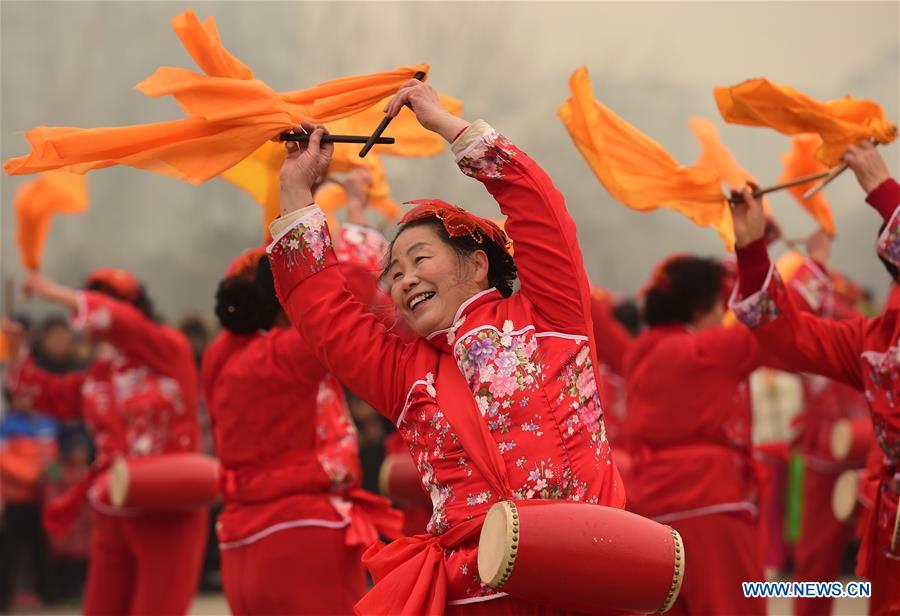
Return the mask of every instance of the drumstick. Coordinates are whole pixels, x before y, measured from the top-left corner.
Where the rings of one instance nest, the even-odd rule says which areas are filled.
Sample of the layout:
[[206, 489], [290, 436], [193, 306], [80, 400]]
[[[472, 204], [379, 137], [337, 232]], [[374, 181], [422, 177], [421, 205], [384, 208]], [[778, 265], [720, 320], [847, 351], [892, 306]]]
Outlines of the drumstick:
[[806, 241], [802, 238], [791, 238], [782, 236], [778, 238], [784, 243], [792, 250], [802, 254], [803, 251], [800, 243]]
[[[381, 121], [358, 154], [360, 158], [364, 158], [390, 123], [393, 118], [387, 115]], [[425, 76], [425, 71], [419, 71], [414, 75], [414, 79], [421, 81]]]
[[[322, 137], [321, 143], [368, 143], [370, 136], [364, 135], [337, 135], [327, 134]], [[309, 142], [310, 134], [294, 133], [282, 133], [280, 136], [280, 141]], [[379, 137], [374, 142], [378, 144], [395, 144], [395, 138], [391, 137]]]
[[[820, 191], [827, 185], [849, 168], [848, 163], [843, 163], [837, 167], [833, 168], [824, 179], [806, 192], [803, 196], [804, 200], [808, 200]], [[872, 144], [877, 147], [879, 144], [877, 140], [873, 139]]]
[[811, 198], [850, 167], [845, 163], [831, 170], [823, 180], [808, 190], [802, 197], [806, 200]]
[[[755, 199], [766, 194], [799, 185], [805, 184], [819, 179], [824, 178], [830, 174], [830, 171], [820, 173], [802, 177], [782, 183], [753, 191], [752, 195]], [[739, 202], [739, 198], [733, 198], [729, 197], [729, 201], [734, 204]]]

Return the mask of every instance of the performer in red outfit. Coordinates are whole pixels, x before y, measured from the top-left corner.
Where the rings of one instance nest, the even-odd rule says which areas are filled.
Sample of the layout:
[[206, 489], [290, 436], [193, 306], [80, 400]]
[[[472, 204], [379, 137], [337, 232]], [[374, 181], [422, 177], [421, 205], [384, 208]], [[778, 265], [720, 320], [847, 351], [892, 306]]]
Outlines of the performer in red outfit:
[[[434, 507], [427, 533], [369, 549], [365, 558], [376, 585], [355, 608], [360, 614], [524, 613], [541, 607], [503, 595], [481, 583], [477, 567], [477, 540], [487, 509], [502, 499], [562, 499], [623, 507], [624, 495], [604, 433], [590, 313], [590, 291], [573, 224], [558, 191], [537, 164], [481, 120], [471, 124], [446, 112], [430, 86], [411, 80], [389, 104], [389, 115], [409, 104], [423, 126], [450, 140], [461, 171], [481, 181], [500, 205], [515, 246], [515, 264], [506, 249], [506, 237], [495, 224], [438, 200], [422, 201], [406, 215], [391, 248], [385, 275], [396, 308], [420, 338], [408, 344], [388, 331], [346, 293], [321, 210], [315, 206], [309, 188], [329, 162], [332, 146], [319, 144], [324, 129], [308, 125], [309, 147], [293, 146], [282, 170], [282, 216], [273, 223], [270, 257], [281, 304], [334, 374], [376, 409], [396, 423], [411, 452]], [[517, 267], [522, 290], [512, 293]]]
[[[831, 452], [831, 434], [834, 426], [839, 420], [869, 417], [865, 396], [842, 383], [814, 374], [801, 374], [804, 407], [797, 419], [799, 430], [797, 443], [804, 462], [803, 489], [800, 529], [794, 552], [795, 580], [805, 582], [830, 582], [838, 580], [845, 547], [852, 538], [854, 531], [853, 520], [839, 521], [833, 513], [831, 498], [838, 475], [854, 466], [852, 462], [835, 460]], [[825, 270], [830, 248], [830, 238], [821, 230], [810, 237], [807, 243], [809, 257], [802, 260], [797, 268], [785, 278], [787, 290], [798, 308], [823, 318], [858, 318], [859, 314], [850, 300], [838, 293], [830, 275]], [[799, 616], [831, 613], [832, 597], [795, 598], [793, 611]]]
[[[733, 209], [740, 277], [738, 290], [732, 301], [732, 306], [739, 319], [752, 329], [762, 344], [802, 370], [840, 380], [865, 393], [869, 402], [875, 434], [884, 456], [880, 471], [880, 485], [867, 520], [858, 557], [857, 573], [872, 580], [871, 614], [897, 614], [900, 610], [900, 547], [896, 529], [900, 482], [898, 463], [900, 456], [900, 408], [896, 403], [898, 392], [898, 335], [900, 331], [900, 314], [896, 307], [890, 307], [879, 317], [867, 319], [860, 317], [837, 321], [822, 319], [799, 309], [772, 268], [761, 237], [762, 209], [748, 189], [744, 189], [742, 203]], [[871, 144], [863, 143], [848, 148], [844, 158], [868, 195], [867, 200], [883, 217], [886, 226], [878, 241], [878, 252], [897, 282], [900, 258], [900, 216], [897, 212], [900, 201], [900, 186], [891, 178], [881, 157]]]
[[762, 365], [764, 357], [752, 334], [743, 327], [723, 327], [724, 303], [721, 293], [726, 271], [718, 261], [689, 256], [674, 256], [658, 267], [645, 294], [643, 319], [647, 327], [632, 345], [626, 363], [626, 424], [633, 462], [631, 483], [627, 484], [629, 509], [675, 528], [681, 534], [690, 560], [679, 597], [670, 614], [765, 614], [765, 600], [744, 598], [740, 582], [764, 580], [758, 512], [758, 478], [754, 465], [751, 438], [752, 417], [748, 379], [751, 372]]
[[[92, 472], [81, 484], [45, 508], [45, 523], [51, 532], [64, 533], [77, 516], [87, 495], [95, 509], [84, 610], [86, 614], [186, 614], [196, 590], [208, 523], [206, 510], [164, 514], [112, 507], [100, 501], [91, 487], [98, 474], [118, 456], [133, 457], [198, 450], [197, 377], [191, 346], [178, 330], [156, 323], [141, 284], [130, 274], [121, 270], [102, 269], [89, 276], [86, 291], [78, 292], [59, 285], [38, 274], [30, 274], [25, 283], [26, 294], [33, 294], [75, 311], [75, 323], [103, 342], [96, 358], [85, 372], [56, 375], [41, 371], [29, 356], [20, 354], [7, 377], [12, 391], [31, 396], [36, 407], [61, 419], [84, 418], [94, 435], [99, 453]], [[16, 335], [14, 326], [4, 321], [4, 333]]]
[[[399, 512], [391, 512], [389, 501], [362, 491], [357, 435], [340, 383], [328, 373], [298, 331], [290, 326], [276, 298], [271, 270], [261, 248], [244, 254], [232, 263], [218, 289], [216, 311], [224, 329], [205, 352], [203, 363], [203, 383], [218, 453], [224, 469], [223, 493], [226, 505], [217, 523], [224, 589], [233, 614], [348, 614], [366, 591], [365, 571], [361, 562], [363, 548], [378, 540], [378, 530], [399, 537], [402, 520]], [[361, 302], [369, 306], [376, 288], [375, 264], [387, 245], [377, 233], [350, 225], [342, 228], [342, 254], [362, 269], [361, 275], [350, 277], [361, 282]], [[350, 212], [356, 212], [351, 191]]]

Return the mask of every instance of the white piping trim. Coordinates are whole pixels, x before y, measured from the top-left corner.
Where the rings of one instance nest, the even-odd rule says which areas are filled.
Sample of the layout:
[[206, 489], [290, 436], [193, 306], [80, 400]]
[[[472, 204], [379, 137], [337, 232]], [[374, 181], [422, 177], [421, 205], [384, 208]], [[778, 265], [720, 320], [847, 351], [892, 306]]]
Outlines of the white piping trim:
[[771, 283], [772, 278], [776, 271], [774, 265], [770, 261], [770, 266], [762, 286], [756, 291], [747, 297], [737, 301], [740, 285], [740, 281], [734, 286], [727, 306], [737, 313], [735, 309], [743, 305], [748, 305], [758, 301], [758, 295], [768, 289]]
[[471, 329], [457, 339], [453, 346], [454, 354], [457, 345], [459, 345], [463, 339], [477, 332], [490, 329], [495, 331], [500, 336], [511, 335], [509, 336], [520, 335], [529, 330], [535, 330], [535, 325], [528, 325], [518, 330], [511, 331], [507, 334], [493, 325], [482, 325]]
[[883, 242], [888, 244], [888, 238], [895, 219], [900, 217], [900, 208], [895, 205], [895, 209], [890, 217], [885, 223], [885, 228], [883, 232], [879, 235], [876, 241], [876, 249]]
[[304, 519], [279, 523], [266, 528], [243, 539], [227, 542], [220, 542], [218, 545], [220, 550], [233, 549], [254, 543], [274, 533], [292, 528], [303, 527], [318, 527], [334, 529], [341, 529], [346, 527], [350, 524], [350, 520], [333, 521], [313, 519]]
[[536, 338], [547, 337], [556, 337], [578, 341], [585, 341], [585, 342], [589, 340], [588, 336], [571, 334], [567, 334], [558, 332], [542, 332], [534, 334]]
[[[477, 293], [466, 300], [460, 305], [455, 314], [453, 320], [454, 325], [458, 321], [461, 316], [461, 313], [473, 302], [477, 299], [493, 291], [498, 291], [494, 286]], [[431, 333], [426, 336], [426, 339], [430, 340], [434, 336], [441, 333], [447, 333], [453, 328], [453, 324], [451, 326]]]
[[428, 385], [427, 381], [423, 380], [416, 380], [412, 385], [409, 390], [405, 399], [404, 405], [401, 412], [398, 416], [396, 424], [399, 426], [403, 419], [408, 408], [410, 398], [413, 391], [417, 385]]
[[661, 515], [651, 518], [655, 521], [661, 523], [667, 523], [672, 521], [717, 513], [739, 511], [748, 511], [756, 516], [758, 512], [757, 507], [752, 503], [748, 501], [725, 503], [693, 509]]
[[266, 248], [266, 253], [270, 255], [273, 249], [281, 239], [308, 217], [314, 215], [318, 212], [324, 216], [324, 213], [319, 206], [314, 203], [298, 211], [309, 210], [308, 212], [300, 216], [298, 216], [296, 220], [288, 226], [280, 231], [276, 236], [274, 236], [272, 241]]
[[502, 592], [486, 596], [455, 600], [447, 601], [447, 605], [462, 605], [475, 603], [488, 601], [508, 596], [508, 593]]

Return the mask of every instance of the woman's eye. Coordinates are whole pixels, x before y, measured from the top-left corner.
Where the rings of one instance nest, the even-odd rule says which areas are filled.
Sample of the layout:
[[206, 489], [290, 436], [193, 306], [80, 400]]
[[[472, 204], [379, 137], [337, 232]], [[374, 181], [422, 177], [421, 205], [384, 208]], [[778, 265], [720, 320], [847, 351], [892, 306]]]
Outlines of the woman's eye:
[[393, 281], [397, 281], [402, 275], [402, 273], [401, 272], [397, 272], [393, 274], [392, 279]]
[[428, 257], [423, 256], [419, 256], [415, 258], [414, 262], [417, 264], [422, 260], [426, 259]]

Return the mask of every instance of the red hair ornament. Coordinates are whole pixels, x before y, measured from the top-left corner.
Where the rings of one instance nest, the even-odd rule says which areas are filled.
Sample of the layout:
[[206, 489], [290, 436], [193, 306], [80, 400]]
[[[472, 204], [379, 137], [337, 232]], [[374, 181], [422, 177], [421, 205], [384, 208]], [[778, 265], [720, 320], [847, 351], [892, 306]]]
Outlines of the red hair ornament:
[[93, 271], [87, 278], [86, 285], [89, 287], [94, 284], [98, 284], [106, 287], [116, 294], [119, 298], [126, 301], [133, 302], [137, 300], [140, 294], [141, 283], [128, 270], [113, 268], [100, 268]]
[[416, 205], [399, 220], [401, 225], [429, 218], [435, 218], [439, 220], [450, 237], [459, 237], [467, 235], [477, 243], [482, 244], [485, 237], [506, 251], [510, 253], [511, 242], [504, 231], [497, 224], [490, 220], [473, 214], [459, 207], [438, 199], [406, 201], [403, 205]]

